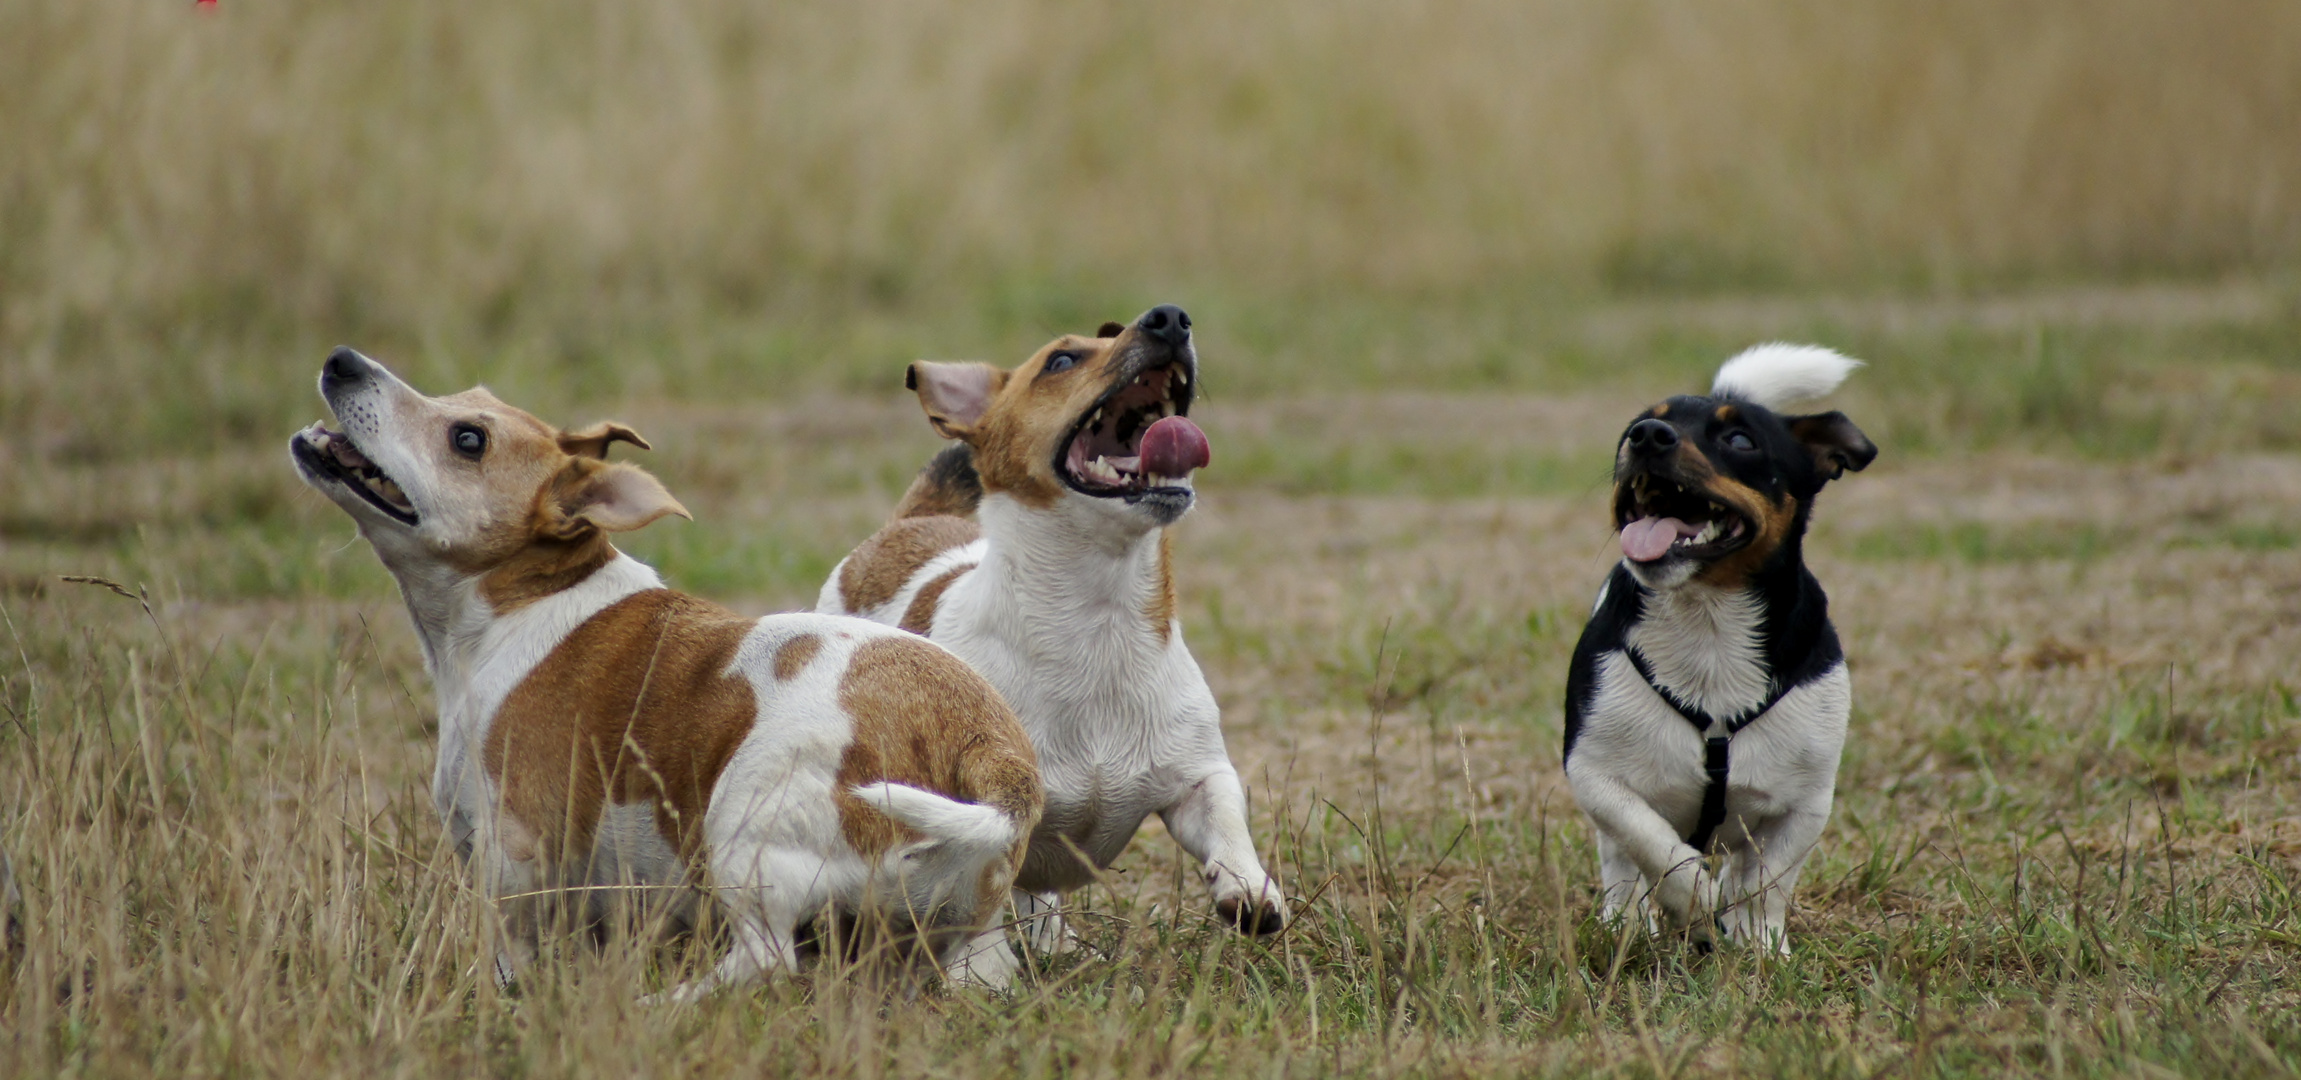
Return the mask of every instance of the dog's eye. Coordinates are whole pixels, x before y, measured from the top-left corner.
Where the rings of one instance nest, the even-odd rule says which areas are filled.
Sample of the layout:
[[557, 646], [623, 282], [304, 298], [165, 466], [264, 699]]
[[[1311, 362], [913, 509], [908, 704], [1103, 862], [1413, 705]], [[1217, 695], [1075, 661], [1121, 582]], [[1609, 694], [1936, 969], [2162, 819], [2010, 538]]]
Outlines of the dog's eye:
[[1724, 442], [1727, 447], [1738, 452], [1748, 452], [1755, 449], [1754, 440], [1744, 431], [1732, 431], [1724, 438]]
[[1043, 373], [1057, 373], [1073, 368], [1080, 358], [1076, 352], [1062, 351], [1051, 354], [1042, 368]]
[[486, 447], [486, 433], [478, 427], [467, 424], [459, 424], [453, 430], [451, 436], [452, 445], [460, 453], [475, 460], [482, 456]]

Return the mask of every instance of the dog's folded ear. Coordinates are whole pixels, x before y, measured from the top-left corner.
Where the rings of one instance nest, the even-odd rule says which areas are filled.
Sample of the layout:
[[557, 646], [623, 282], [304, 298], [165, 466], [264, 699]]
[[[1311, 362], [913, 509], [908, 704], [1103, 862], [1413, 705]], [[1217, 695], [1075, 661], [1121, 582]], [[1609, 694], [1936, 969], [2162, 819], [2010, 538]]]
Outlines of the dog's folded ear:
[[591, 531], [624, 532], [639, 529], [663, 517], [673, 515], [692, 520], [692, 515], [650, 473], [629, 464], [596, 464], [580, 458], [561, 475], [552, 497], [554, 516], [540, 530], [556, 539], [577, 540]]
[[628, 426], [614, 422], [601, 422], [584, 428], [560, 432], [558, 442], [561, 450], [573, 456], [605, 459], [609, 444], [618, 441], [627, 442], [643, 450], [652, 449], [651, 445], [637, 432]]
[[970, 434], [1007, 378], [1007, 373], [989, 364], [918, 361], [911, 364], [906, 376], [906, 388], [916, 392], [930, 422], [942, 437], [963, 439]]
[[1878, 452], [1873, 443], [1842, 412], [1831, 412], [1784, 418], [1790, 431], [1811, 453], [1823, 480], [1836, 480], [1847, 470], [1860, 471], [1874, 460]]

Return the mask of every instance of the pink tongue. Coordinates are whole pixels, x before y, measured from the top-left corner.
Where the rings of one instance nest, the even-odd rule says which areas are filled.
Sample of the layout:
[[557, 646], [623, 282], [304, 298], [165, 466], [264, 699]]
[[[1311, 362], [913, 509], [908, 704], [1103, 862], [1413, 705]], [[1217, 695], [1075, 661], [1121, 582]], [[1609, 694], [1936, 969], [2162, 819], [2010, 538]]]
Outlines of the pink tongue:
[[1172, 478], [1183, 478], [1196, 469], [1206, 467], [1211, 461], [1210, 445], [1204, 432], [1188, 419], [1178, 415], [1159, 420], [1144, 433], [1140, 441], [1140, 466], [1143, 473]]
[[1664, 556], [1679, 537], [1699, 532], [1676, 518], [1646, 517], [1622, 526], [1620, 535], [1622, 550], [1627, 557], [1637, 562], [1650, 562]]

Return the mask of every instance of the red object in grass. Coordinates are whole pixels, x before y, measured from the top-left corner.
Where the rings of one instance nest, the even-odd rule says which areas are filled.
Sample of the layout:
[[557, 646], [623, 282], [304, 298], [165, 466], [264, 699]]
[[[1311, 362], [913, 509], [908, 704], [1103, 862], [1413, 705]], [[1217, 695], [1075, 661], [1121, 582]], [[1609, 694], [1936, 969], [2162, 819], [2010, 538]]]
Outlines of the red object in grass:
[[195, 0], [194, 8], [205, 11], [213, 11], [217, 6], [218, 0]]

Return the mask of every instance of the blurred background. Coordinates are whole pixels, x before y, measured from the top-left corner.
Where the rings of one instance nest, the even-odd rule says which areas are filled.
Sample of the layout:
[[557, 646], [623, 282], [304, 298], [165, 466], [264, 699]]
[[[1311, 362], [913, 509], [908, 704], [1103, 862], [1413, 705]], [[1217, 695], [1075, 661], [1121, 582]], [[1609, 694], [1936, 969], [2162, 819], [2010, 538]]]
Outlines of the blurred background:
[[[0, 13], [0, 391], [18, 452], [93, 455], [151, 449], [188, 421], [210, 432], [273, 437], [292, 415], [277, 387], [340, 340], [447, 384], [483, 378], [549, 406], [631, 396], [779, 396], [804, 388], [880, 389], [914, 355], [1018, 356], [1044, 337], [1175, 300], [1199, 313], [1218, 385], [1249, 393], [1326, 384], [1528, 387], [1583, 375], [1578, 354], [1668, 355], [1670, 343], [1563, 334], [1556, 324], [1607, 300], [1733, 296], [1964, 298], [2069, 286], [2287, 281], [2301, 253], [2301, 7], [2275, 0], [2179, 5], [2146, 0], [1571, 2], [1561, 0], [1084, 4], [1026, 0], [286, 3], [4, 0]], [[2095, 303], [2113, 319], [2255, 315], [2293, 295], [2186, 291]], [[1718, 341], [1869, 323], [1809, 307], [1727, 321]], [[1719, 319], [1638, 311], [1634, 324], [1699, 335]], [[1715, 363], [1705, 339], [1686, 364]]]
[[[0, 1074], [669, 1076], [749, 1061], [760, 1075], [1172, 1076], [1205, 1059], [1235, 1072], [1472, 1075], [2020, 1075], [2292, 1076], [2301, 1056], [2301, 354], [2301, 4], [2288, 0], [1301, 0], [1057, 3], [1050, 0], [365, 0], [0, 0], [0, 841], [23, 877], [31, 993], [0, 990]], [[694, 1021], [635, 1014], [621, 976], [495, 996], [478, 907], [428, 805], [436, 731], [424, 667], [391, 581], [341, 512], [295, 480], [283, 442], [324, 412], [313, 382], [329, 347], [350, 343], [436, 394], [481, 382], [557, 424], [622, 418], [653, 440], [642, 460], [697, 514], [618, 539], [680, 586], [751, 612], [804, 605], [938, 445], [900, 379], [913, 358], [1019, 360], [1047, 340], [1172, 301], [1195, 316], [1213, 464], [1175, 541], [1183, 625], [1213, 688], [1273, 866], [1299, 890], [1298, 927], [1268, 946], [1230, 947], [1167, 842], [1149, 835], [1085, 902], [1101, 959], [1065, 968], [1028, 1007], [775, 1005], [734, 994]], [[1831, 834], [1804, 878], [1788, 962], [1708, 964], [1626, 943], [1591, 915], [1591, 843], [1558, 768], [1565, 660], [1617, 547], [1605, 508], [1613, 441], [1631, 415], [1765, 339], [1818, 341], [1871, 362], [1832, 398], [1882, 447], [1875, 466], [1828, 488], [1808, 549], [1860, 684]], [[135, 601], [64, 577], [108, 576]]]

